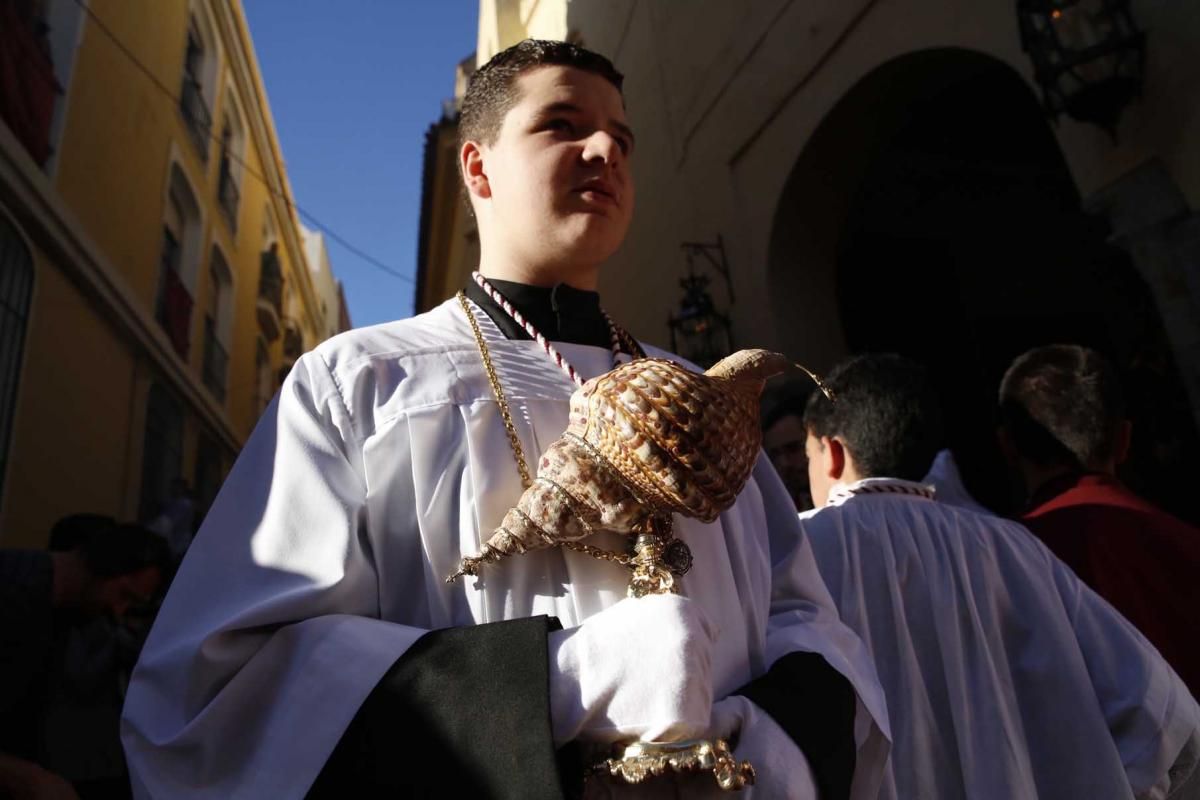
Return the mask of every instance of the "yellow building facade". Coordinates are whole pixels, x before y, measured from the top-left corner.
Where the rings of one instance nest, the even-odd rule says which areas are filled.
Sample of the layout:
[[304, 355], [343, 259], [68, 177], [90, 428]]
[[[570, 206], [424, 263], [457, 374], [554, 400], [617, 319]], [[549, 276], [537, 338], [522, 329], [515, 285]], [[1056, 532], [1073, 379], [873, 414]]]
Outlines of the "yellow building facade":
[[340, 310], [323, 301], [309, 266], [264, 88], [240, 4], [213, 0], [174, 0], [148, 7], [116, 0], [19, 2], [0, 0], [0, 69], [10, 72], [0, 127], [0, 440], [0, 546], [43, 546], [52, 522], [68, 513], [93, 512], [144, 522], [159, 513], [180, 478], [189, 485], [198, 511], [203, 512], [292, 362], [329, 333], [328, 316]]

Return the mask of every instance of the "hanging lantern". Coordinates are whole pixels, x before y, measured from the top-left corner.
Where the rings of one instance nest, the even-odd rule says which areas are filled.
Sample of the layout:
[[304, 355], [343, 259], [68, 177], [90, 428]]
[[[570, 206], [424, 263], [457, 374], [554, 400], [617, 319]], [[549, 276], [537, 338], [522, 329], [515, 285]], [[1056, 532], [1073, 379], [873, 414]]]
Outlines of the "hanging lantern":
[[733, 351], [730, 318], [716, 310], [711, 296], [708, 291], [709, 277], [692, 273], [680, 280], [680, 284], [685, 292], [678, 311], [669, 316], [672, 351], [704, 368], [708, 368]]
[[1114, 137], [1121, 112], [1141, 92], [1145, 50], [1145, 36], [1133, 21], [1129, 0], [1016, 0], [1023, 49], [1029, 53], [1047, 112], [1056, 119], [1062, 112], [1079, 121], [1098, 125]]

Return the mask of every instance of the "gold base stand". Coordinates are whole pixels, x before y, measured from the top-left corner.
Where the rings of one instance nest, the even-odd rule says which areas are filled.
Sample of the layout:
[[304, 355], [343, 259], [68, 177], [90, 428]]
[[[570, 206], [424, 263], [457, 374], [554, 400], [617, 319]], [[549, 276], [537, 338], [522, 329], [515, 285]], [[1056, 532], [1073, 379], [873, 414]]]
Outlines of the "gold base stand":
[[708, 740], [697, 739], [678, 742], [635, 742], [621, 748], [618, 755], [593, 766], [593, 772], [606, 774], [630, 784], [639, 784], [649, 777], [672, 773], [678, 774], [701, 772], [711, 772], [720, 788], [727, 791], [737, 791], [755, 782], [755, 770], [749, 761], [737, 761], [724, 739]]
[[[737, 761], [725, 739], [694, 739], [678, 742], [634, 742], [618, 747], [616, 755], [592, 766], [592, 772], [611, 776], [630, 784], [638, 784], [652, 776], [702, 772], [711, 772], [720, 788], [729, 791], [737, 791], [755, 782], [755, 770], [749, 761]], [[685, 573], [690, 566], [691, 558], [684, 544], [671, 536], [671, 521], [669, 517], [653, 517], [646, 530], [636, 535], [632, 562], [633, 572], [628, 589], [629, 597], [641, 597], [653, 594], [676, 593], [675, 575]]]

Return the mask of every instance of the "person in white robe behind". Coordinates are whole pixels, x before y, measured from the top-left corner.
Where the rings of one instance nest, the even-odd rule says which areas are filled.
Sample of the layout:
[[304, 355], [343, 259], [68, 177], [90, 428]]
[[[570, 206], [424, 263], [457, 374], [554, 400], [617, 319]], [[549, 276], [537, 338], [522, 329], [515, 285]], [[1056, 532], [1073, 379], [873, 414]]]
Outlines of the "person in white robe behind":
[[920, 482], [934, 487], [936, 499], [940, 502], [960, 507], [970, 511], [987, 514], [991, 512], [974, 498], [965, 487], [952, 451], [948, 448], [943, 448], [937, 452], [927, 473]]
[[[725, 735], [737, 740], [735, 755], [758, 762], [759, 782], [741, 796], [767, 798], [873, 798], [889, 746], [883, 693], [862, 643], [838, 620], [782, 483], [763, 456], [735, 504], [710, 525], [676, 516], [675, 532], [695, 556], [678, 595], [626, 600], [627, 569], [579, 552], [548, 548], [486, 567], [480, 577], [445, 583], [463, 556], [477, 552], [523, 489], [502, 409], [511, 408], [512, 434], [533, 458], [565, 431], [574, 384], [508, 309], [514, 304], [585, 378], [608, 371], [616, 359], [610, 340], [637, 354], [642, 348], [605, 320], [595, 289], [601, 265], [622, 241], [633, 210], [632, 134], [625, 119], [619, 73], [602, 57], [566, 43], [525, 41], [499, 54], [473, 75], [462, 109], [460, 166], [479, 226], [482, 274], [504, 299], [471, 282], [465, 294], [413, 319], [350, 332], [324, 343], [298, 361], [241, 454], [181, 566], [133, 675], [124, 711], [123, 738], [137, 797], [185, 798], [416, 797], [561, 798], [579, 788], [582, 753], [569, 765], [573, 743], [604, 747], [617, 740]], [[717, 791], [709, 784], [661, 778], [631, 788], [590, 781], [587, 790], [637, 798]], [[629, 539], [601, 531], [587, 543], [621, 551]]]
[[896, 355], [863, 355], [845, 362], [825, 378], [837, 401], [814, 395], [805, 412], [810, 480], [816, 509], [802, 516], [802, 525], [844, 622], [854, 628], [873, 655], [885, 690], [894, 741], [881, 798], [1077, 798], [1083, 799], [1193, 797], [1200, 793], [1200, 770], [1195, 770], [1200, 709], [1179, 678], [1142, 635], [1018, 523], [933, 500], [932, 487], [915, 481], [927, 473], [941, 438], [938, 403], [921, 367]]

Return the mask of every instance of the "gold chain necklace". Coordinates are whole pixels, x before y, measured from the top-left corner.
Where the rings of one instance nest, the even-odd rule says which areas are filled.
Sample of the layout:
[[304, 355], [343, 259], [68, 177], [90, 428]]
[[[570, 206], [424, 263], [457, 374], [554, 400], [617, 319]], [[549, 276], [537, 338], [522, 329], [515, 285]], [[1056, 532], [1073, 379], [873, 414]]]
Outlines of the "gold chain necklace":
[[[520, 439], [516, 432], [509, 405], [481, 330], [464, 292], [460, 290], [456, 296], [469, 322], [494, 396], [497, 402], [524, 490], [532, 486], [532, 480]], [[578, 542], [563, 542], [562, 546], [598, 559], [615, 563], [633, 569], [636, 565], [633, 555], [615, 553]]]

